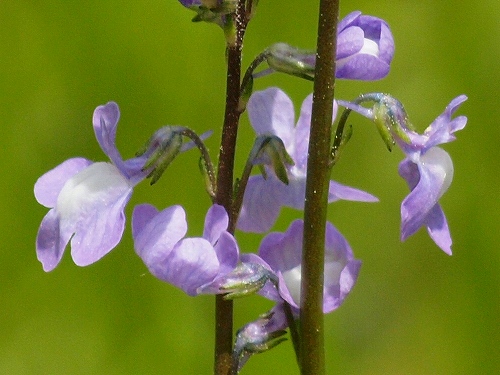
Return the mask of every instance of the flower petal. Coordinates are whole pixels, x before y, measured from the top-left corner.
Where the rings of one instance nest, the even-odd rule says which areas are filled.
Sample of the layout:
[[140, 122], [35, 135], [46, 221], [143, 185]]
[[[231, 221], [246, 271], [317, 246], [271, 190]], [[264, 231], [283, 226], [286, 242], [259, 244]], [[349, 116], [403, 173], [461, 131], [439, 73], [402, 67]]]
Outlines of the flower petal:
[[114, 102], [108, 102], [107, 104], [99, 106], [95, 109], [93, 116], [93, 126], [96, 137], [103, 151], [120, 170], [122, 167], [122, 158], [116, 147], [116, 134], [118, 122], [120, 115], [118, 104]]
[[38, 232], [36, 240], [36, 246], [37, 258], [42, 264], [44, 271], [49, 272], [53, 270], [60, 262], [66, 246], [72, 234], [71, 232], [60, 232], [59, 218], [55, 210], [51, 209], [43, 219]]
[[260, 175], [250, 176], [244, 195], [243, 203], [237, 225], [238, 229], [247, 232], [262, 233], [268, 231], [275, 222], [279, 214], [281, 206], [281, 197], [276, 192], [287, 187], [274, 176], [269, 176], [266, 180]]
[[459, 116], [453, 119], [451, 118], [461, 104], [467, 100], [467, 96], [461, 95], [451, 101], [443, 113], [434, 120], [425, 131], [423, 134], [429, 138], [425, 145], [427, 149], [437, 145], [455, 140], [454, 132], [462, 129], [466, 126], [467, 118], [464, 116]]
[[134, 240], [134, 245], [136, 252], [142, 259], [151, 272], [155, 275], [162, 272], [158, 270], [159, 264], [165, 260], [178, 242], [183, 238], [187, 231], [187, 224], [184, 209], [180, 206], [175, 206], [169, 207], [159, 212], [154, 206], [147, 204], [135, 206], [132, 218], [132, 229]]
[[355, 259], [351, 248], [347, 241], [343, 236], [331, 223], [327, 222], [325, 238], [325, 264], [324, 287], [324, 293], [323, 312], [328, 313], [339, 307], [350, 292], [356, 282], [361, 265], [361, 261]]
[[388, 75], [390, 69], [390, 65], [376, 56], [360, 53], [340, 61], [336, 71], [336, 77], [342, 79], [365, 80], [378, 80]]
[[49, 208], [52, 208], [56, 206], [58, 196], [65, 183], [72, 177], [93, 163], [85, 158], [73, 158], [67, 160], [53, 169], [49, 171], [40, 177], [35, 184], [34, 189], [35, 197], [39, 203]]
[[378, 198], [368, 193], [358, 189], [347, 186], [331, 180], [329, 184], [329, 189], [328, 202], [331, 203], [340, 200], [344, 200], [364, 202], [379, 202]]
[[427, 217], [442, 195], [450, 185], [453, 172], [451, 159], [447, 153], [443, 150], [436, 147], [431, 150], [427, 151], [437, 157], [434, 160], [430, 157], [423, 162], [416, 164], [407, 159], [400, 163], [399, 170], [400, 175], [407, 181], [411, 191], [409, 195], [403, 200], [401, 207], [401, 239], [404, 240], [409, 236], [415, 233], [426, 221]]
[[228, 231], [223, 231], [218, 239], [217, 243], [214, 247], [216, 254], [220, 264], [220, 268], [218, 272], [218, 276], [221, 276], [231, 272], [237, 265], [239, 260], [239, 249], [236, 241], [234, 237]]
[[275, 135], [281, 138], [289, 154], [293, 154], [294, 120], [294, 110], [292, 101], [283, 91], [274, 87], [261, 91], [257, 91], [252, 94], [247, 105], [248, 114], [252, 126], [257, 134], [268, 134]]
[[214, 204], [208, 211], [205, 220], [204, 228], [203, 237], [207, 240], [213, 245], [215, 245], [222, 233], [226, 231], [229, 223], [229, 219], [226, 211], [224, 207], [220, 205]]
[[193, 296], [197, 294], [197, 288], [213, 280], [217, 274], [219, 269], [219, 262], [211, 244], [206, 240], [202, 238], [187, 238], [180, 241], [165, 260], [157, 263], [155, 269], [155, 276], [182, 289], [187, 294]]
[[340, 60], [350, 56], [360, 51], [363, 46], [364, 42], [364, 34], [363, 30], [359, 27], [350, 27], [345, 29], [338, 34], [337, 41], [337, 46], [336, 59]]
[[452, 255], [451, 244], [452, 246], [452, 241], [446, 218], [442, 209], [439, 204], [436, 204], [428, 214], [426, 223], [427, 227], [428, 234], [439, 247], [448, 255]]

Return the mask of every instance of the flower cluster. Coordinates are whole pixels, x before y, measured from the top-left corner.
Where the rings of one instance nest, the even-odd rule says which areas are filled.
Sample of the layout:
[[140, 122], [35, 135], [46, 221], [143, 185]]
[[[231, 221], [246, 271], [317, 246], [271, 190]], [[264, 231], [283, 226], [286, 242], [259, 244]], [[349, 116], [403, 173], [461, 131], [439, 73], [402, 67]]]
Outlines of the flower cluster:
[[[200, 237], [186, 237], [188, 225], [183, 207], [176, 205], [159, 210], [150, 204], [140, 204], [133, 209], [132, 232], [136, 252], [152, 275], [179, 288], [192, 297], [201, 294], [225, 294], [226, 299], [257, 293], [275, 302], [274, 309], [237, 332], [234, 359], [238, 370], [251, 355], [268, 349], [280, 343], [285, 330], [299, 316], [301, 304], [302, 255], [305, 222], [294, 220], [285, 232], [270, 232], [283, 207], [304, 210], [313, 94], [303, 101], [297, 121], [292, 100], [278, 87], [253, 92], [253, 79], [274, 71], [314, 80], [315, 53], [293, 48], [282, 42], [268, 48], [256, 60], [241, 83], [240, 110], [247, 110], [250, 123], [256, 134], [256, 145], [250, 154], [248, 175], [235, 183], [235, 205], [229, 208], [213, 203], [207, 211], [203, 233]], [[164, 127], [157, 131], [135, 157], [124, 160], [116, 146], [116, 132], [120, 113], [116, 103], [110, 102], [96, 108], [93, 117], [93, 127], [97, 140], [110, 162], [95, 162], [82, 158], [69, 159], [40, 177], [35, 184], [34, 193], [38, 202], [50, 209], [40, 224], [36, 242], [36, 252], [44, 270], [51, 271], [58, 265], [69, 243], [74, 262], [81, 267], [96, 262], [118, 245], [125, 228], [124, 210], [136, 185], [150, 177], [153, 184], [178, 154], [196, 146], [202, 153], [201, 169], [206, 178], [209, 197], [214, 201], [216, 187], [214, 167], [201, 137], [185, 127]], [[426, 227], [430, 236], [445, 253], [451, 254], [451, 238], [446, 219], [438, 201], [450, 185], [454, 173], [450, 155], [437, 146], [454, 140], [454, 132], [464, 128], [467, 120], [464, 116], [452, 117], [466, 96], [456, 97], [438, 118], [421, 135], [414, 130], [401, 103], [389, 95], [375, 93], [363, 95], [353, 101], [334, 100], [331, 123], [335, 122], [340, 107], [346, 108], [338, 123], [336, 139], [346, 144], [349, 137], [342, 130], [348, 114], [354, 110], [374, 122], [389, 149], [396, 143], [406, 156], [399, 166], [399, 174], [408, 184], [410, 192], [401, 205], [401, 241], [422, 227]], [[394, 40], [386, 21], [354, 11], [338, 24], [336, 60], [336, 78], [363, 80], [379, 80], [388, 74], [394, 51]], [[331, 222], [327, 222], [325, 230], [323, 312], [328, 313], [339, 307], [355, 285], [361, 265], [347, 241]], [[214, 22], [228, 31], [235, 2], [230, 0], [180, 0], [181, 4], [197, 12], [194, 21]], [[327, 203], [339, 201], [378, 202], [377, 198], [367, 192], [330, 180]], [[240, 231], [266, 234], [255, 252], [240, 253], [234, 230], [235, 226]], [[330, 165], [336, 161], [339, 144], [333, 143]], [[254, 73], [255, 67], [265, 60], [269, 69]], [[259, 166], [261, 173], [250, 176], [253, 166]], [[375, 102], [372, 108], [362, 107], [365, 102]], [[192, 141], [183, 145], [183, 137], [190, 137]]]

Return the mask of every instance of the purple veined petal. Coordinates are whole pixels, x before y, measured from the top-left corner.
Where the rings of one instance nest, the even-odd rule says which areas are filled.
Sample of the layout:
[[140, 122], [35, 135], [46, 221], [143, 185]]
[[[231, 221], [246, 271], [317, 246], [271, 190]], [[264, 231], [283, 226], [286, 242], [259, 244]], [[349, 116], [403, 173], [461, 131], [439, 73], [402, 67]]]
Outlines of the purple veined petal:
[[338, 32], [339, 34], [353, 23], [361, 16], [362, 12], [360, 11], [353, 11], [344, 17], [339, 23], [338, 28]]
[[122, 190], [120, 197], [114, 197], [115, 201], [105, 207], [101, 208], [94, 206], [92, 213], [88, 212], [88, 216], [85, 216], [85, 220], [79, 221], [74, 235], [71, 241], [71, 255], [76, 265], [83, 266], [87, 266], [99, 260], [114, 248], [120, 241], [123, 234], [125, 223], [124, 207], [130, 198], [131, 194], [131, 190], [127, 192]]
[[395, 50], [395, 44], [393, 36], [387, 23], [382, 22], [381, 26], [379, 44], [379, 56], [381, 60], [388, 64], [390, 64], [394, 56]]
[[331, 203], [340, 200], [344, 200], [364, 202], [379, 202], [378, 198], [368, 193], [339, 183], [331, 180], [329, 184], [329, 191], [328, 202]]
[[180, 241], [169, 254], [168, 258], [156, 265], [155, 270], [155, 276], [180, 288], [186, 293], [191, 296], [195, 296], [199, 287], [212, 281], [218, 273], [219, 269], [219, 262], [211, 244], [206, 240], [202, 238], [185, 238]]
[[463, 129], [467, 122], [467, 118], [464, 116], [460, 116], [454, 119], [451, 118], [461, 104], [467, 100], [467, 96], [461, 95], [451, 101], [449, 105], [446, 107], [445, 111], [434, 120], [425, 131], [424, 134], [428, 139], [425, 145], [426, 148], [430, 148], [437, 145], [455, 140], [454, 132]]
[[103, 151], [118, 168], [124, 172], [123, 164], [123, 160], [119, 152], [116, 147], [116, 134], [120, 113], [118, 105], [114, 102], [108, 102], [107, 104], [99, 106], [95, 109], [93, 116], [93, 126], [96, 137]]
[[276, 232], [270, 233], [263, 239], [259, 247], [259, 255], [274, 271], [278, 270], [282, 271], [294, 268], [301, 264], [302, 258], [301, 251], [302, 253], [303, 224], [302, 220], [294, 220], [285, 233], [280, 233]]
[[325, 243], [325, 258], [324, 293], [323, 312], [328, 313], [339, 307], [345, 298], [350, 292], [356, 282], [361, 265], [360, 261], [355, 259], [351, 248], [347, 241], [343, 236], [331, 223], [327, 222], [326, 226]]
[[134, 245], [136, 252], [154, 275], [161, 271], [155, 271], [159, 264], [167, 258], [174, 247], [185, 235], [187, 231], [187, 223], [184, 209], [180, 206], [175, 206], [169, 207], [159, 212], [154, 206], [147, 204], [135, 206], [132, 218], [132, 231], [134, 239]]
[[71, 237], [72, 233], [69, 232], [61, 233], [59, 225], [59, 218], [55, 210], [51, 209], [43, 219], [38, 232], [36, 240], [36, 251], [38, 260], [42, 263], [43, 270], [46, 272], [52, 271], [59, 263], [63, 255], [65, 249]]
[[281, 90], [277, 88], [272, 87], [262, 91], [257, 91], [252, 94], [247, 105], [247, 109], [251, 124], [257, 134], [268, 134], [278, 136], [283, 142], [287, 151], [291, 154], [293, 154], [294, 127], [295, 125], [293, 104], [290, 98]]
[[279, 214], [281, 207], [281, 197], [279, 194], [280, 189], [286, 186], [275, 177], [270, 175], [267, 180], [260, 175], [256, 175], [250, 177], [246, 188], [243, 203], [237, 225], [237, 229], [247, 232], [262, 233], [268, 231], [275, 222]]
[[[295, 168], [301, 171], [305, 171], [307, 167], [307, 156], [309, 144], [311, 123], [312, 103], [313, 95], [309, 94], [302, 103], [300, 114], [295, 129], [295, 135], [293, 154], [290, 154], [295, 163], [294, 169]], [[333, 118], [335, 118], [335, 106]]]
[[229, 223], [229, 219], [226, 211], [224, 207], [220, 205], [214, 204], [208, 211], [205, 220], [204, 230], [203, 234], [203, 238], [207, 239], [212, 245], [215, 245], [222, 233], [226, 231]]
[[439, 204], [436, 204], [431, 210], [427, 216], [426, 222], [427, 230], [429, 235], [436, 244], [448, 255], [452, 255], [451, 244], [452, 246], [452, 241], [449, 229], [445, 215]]
[[35, 184], [34, 189], [35, 199], [41, 204], [46, 207], [51, 208], [55, 207], [59, 193], [68, 179], [69, 179], [93, 163], [85, 158], [73, 158], [67, 160], [53, 169], [49, 171], [40, 177]]
[[360, 53], [351, 57], [338, 61], [338, 66], [336, 72], [336, 77], [343, 79], [370, 80], [376, 80], [385, 77], [389, 73], [390, 67], [386, 62], [382, 61], [379, 57], [368, 54], [364, 54]]
[[[306, 176], [294, 176], [290, 178], [288, 186], [282, 183], [274, 189], [275, 194], [279, 194], [282, 205], [300, 210], [304, 210], [305, 200], [306, 180]], [[378, 202], [378, 199], [374, 196], [361, 190], [346, 186], [332, 180], [329, 182], [329, 191], [328, 202], [331, 203], [341, 200], [368, 202]]]
[[[307, 167], [307, 159], [310, 135], [312, 104], [313, 95], [309, 94], [302, 103], [300, 115], [295, 128], [294, 141], [295, 146], [292, 153], [290, 154], [295, 163], [295, 167], [292, 167], [292, 172], [296, 175], [305, 175]], [[337, 102], [334, 99], [333, 106], [332, 119], [331, 123], [333, 123], [336, 117], [338, 108]]]
[[239, 259], [239, 249], [236, 240], [229, 232], [225, 231], [221, 233], [216, 245], [214, 247], [215, 252], [220, 264], [218, 275], [219, 276], [225, 275], [229, 273], [237, 266]]
[[337, 44], [336, 59], [337, 61], [353, 55], [360, 51], [364, 44], [364, 34], [363, 30], [359, 27], [349, 27], [338, 34]]
[[279, 280], [279, 290], [281, 297], [293, 306], [298, 308], [300, 304], [300, 290], [301, 268], [302, 252], [303, 222], [300, 220], [294, 220], [285, 233], [270, 233], [264, 238], [259, 247], [259, 255], [271, 268], [278, 276]]
[[74, 233], [71, 242], [71, 251], [74, 262], [78, 265], [83, 266], [93, 263], [109, 252], [120, 240], [123, 232], [125, 219], [123, 210], [131, 195], [132, 189], [127, 179], [123, 177], [118, 169], [112, 164], [102, 162], [93, 164], [68, 180], [59, 193], [57, 201], [56, 210], [59, 217], [61, 233]]

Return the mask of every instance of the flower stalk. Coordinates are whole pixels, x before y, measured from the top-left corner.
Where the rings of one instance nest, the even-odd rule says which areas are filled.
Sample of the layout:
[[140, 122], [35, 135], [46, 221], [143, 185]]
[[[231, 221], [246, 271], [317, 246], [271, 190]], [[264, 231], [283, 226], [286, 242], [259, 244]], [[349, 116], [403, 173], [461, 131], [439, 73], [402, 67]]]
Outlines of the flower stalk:
[[[241, 55], [243, 39], [247, 23], [247, 13], [245, 0], [238, 0], [235, 12], [232, 16], [232, 24], [234, 28], [233, 38], [226, 37], [227, 43], [227, 58], [226, 103], [219, 158], [215, 202], [223, 206], [227, 212], [231, 213], [233, 190], [233, 179], [235, 152], [239, 119], [241, 112], [239, 108], [241, 76]], [[229, 375], [232, 369], [233, 315], [233, 301], [224, 299], [223, 296], [217, 295], [215, 307], [215, 339], [214, 362], [214, 374], [219, 375]], [[230, 214], [228, 232], [234, 233], [236, 218]]]
[[304, 215], [304, 234], [303, 241], [300, 328], [300, 366], [302, 375], [325, 374], [325, 367], [323, 317], [323, 285], [325, 232], [330, 165], [331, 127], [333, 108], [335, 73], [335, 61], [337, 26], [339, 13], [339, 0], [320, 0], [318, 27], [317, 50], [310, 138], [307, 171], [306, 193]]

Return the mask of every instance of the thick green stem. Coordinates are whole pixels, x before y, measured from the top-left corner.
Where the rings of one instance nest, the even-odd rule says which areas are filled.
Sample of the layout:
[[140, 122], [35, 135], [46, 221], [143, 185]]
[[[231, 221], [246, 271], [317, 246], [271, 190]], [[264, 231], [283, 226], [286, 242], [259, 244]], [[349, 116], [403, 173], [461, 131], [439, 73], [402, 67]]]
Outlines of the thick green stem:
[[[219, 158], [215, 202], [225, 207], [229, 215], [229, 230], [233, 233], [236, 219], [231, 214], [233, 194], [233, 178], [235, 153], [239, 118], [241, 114], [239, 110], [241, 65], [241, 54], [243, 38], [247, 22], [245, 4], [245, 0], [239, 0], [233, 19], [235, 30], [234, 38], [229, 38], [227, 48], [226, 104]], [[217, 295], [215, 309], [215, 331], [214, 374], [219, 375], [231, 375], [232, 362], [233, 324], [233, 302], [229, 300], [224, 300], [221, 295]]]
[[300, 328], [301, 337], [300, 354], [301, 375], [320, 375], [325, 373], [323, 318], [323, 282], [325, 231], [330, 170], [329, 163], [330, 159], [331, 133], [335, 76], [336, 33], [339, 11], [339, 0], [320, 0], [317, 47], [312, 114], [307, 171], [306, 193], [304, 215], [304, 230], [302, 268]]

